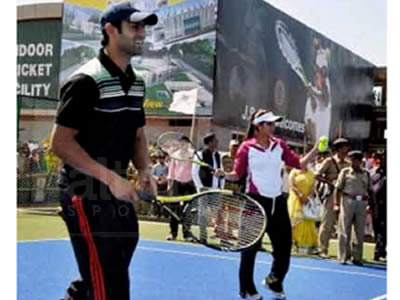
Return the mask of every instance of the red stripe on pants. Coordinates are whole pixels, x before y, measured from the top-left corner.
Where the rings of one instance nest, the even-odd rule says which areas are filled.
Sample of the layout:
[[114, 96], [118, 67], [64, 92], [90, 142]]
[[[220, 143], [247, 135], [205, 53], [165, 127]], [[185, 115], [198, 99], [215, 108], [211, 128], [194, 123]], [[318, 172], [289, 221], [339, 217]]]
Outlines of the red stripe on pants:
[[89, 259], [90, 271], [92, 283], [94, 300], [106, 300], [105, 291], [104, 279], [102, 270], [97, 251], [92, 235], [88, 221], [84, 211], [82, 198], [78, 196], [74, 196], [72, 199], [72, 203], [74, 207], [77, 212], [79, 222], [79, 226], [85, 240], [87, 244], [89, 253]]

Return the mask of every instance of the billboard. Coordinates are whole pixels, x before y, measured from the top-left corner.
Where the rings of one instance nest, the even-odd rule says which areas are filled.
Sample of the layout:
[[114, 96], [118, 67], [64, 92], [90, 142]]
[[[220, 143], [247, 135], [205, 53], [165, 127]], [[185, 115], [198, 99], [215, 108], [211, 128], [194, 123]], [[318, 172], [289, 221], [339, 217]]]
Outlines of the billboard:
[[371, 69], [373, 65], [336, 43], [261, 0], [248, 1], [234, 0], [220, 0], [218, 8], [216, 82], [214, 108], [214, 121], [223, 126], [246, 128], [251, 112], [259, 108], [266, 108], [284, 117], [283, 121], [277, 124], [277, 134], [284, 136], [293, 141], [312, 143], [321, 136], [325, 135], [334, 138], [340, 135], [350, 138], [367, 138], [369, 134], [369, 115], [372, 105], [372, 88]]
[[[132, 1], [137, 8], [155, 12], [159, 19], [158, 24], [147, 29], [143, 55], [132, 58], [131, 65], [144, 79], [146, 83], [146, 97], [144, 105], [146, 114], [169, 116], [181, 115], [183, 113], [171, 111], [171, 104], [182, 99], [174, 97], [175, 93], [197, 89], [196, 115], [208, 116], [212, 114], [214, 65], [215, 59], [215, 35], [217, 0], [138, 0]], [[107, 6], [119, 1], [87, 1], [68, 0], [64, 5], [63, 30], [62, 39], [60, 80], [61, 84], [77, 69], [92, 58], [96, 56], [100, 48], [100, 42], [102, 35], [99, 19], [103, 9]]]
[[31, 20], [27, 21], [19, 21], [17, 33], [17, 95], [23, 96], [36, 97], [57, 98], [59, 86], [58, 76], [60, 63], [60, 57], [59, 59], [61, 31], [62, 27], [61, 20]]

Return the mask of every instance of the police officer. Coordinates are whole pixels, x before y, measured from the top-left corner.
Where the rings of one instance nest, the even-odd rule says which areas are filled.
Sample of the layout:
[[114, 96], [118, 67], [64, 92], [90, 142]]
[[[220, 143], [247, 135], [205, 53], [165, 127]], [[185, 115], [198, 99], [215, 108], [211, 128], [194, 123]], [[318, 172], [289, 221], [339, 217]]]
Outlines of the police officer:
[[375, 239], [376, 244], [375, 249], [374, 260], [379, 262], [380, 258], [386, 259], [386, 242], [387, 238], [386, 233], [387, 213], [387, 176], [386, 161], [386, 157], [385, 153], [381, 151], [377, 153], [377, 157], [379, 160], [379, 164], [369, 170], [371, 177], [372, 184], [376, 201], [371, 208], [373, 213], [373, 223]]
[[350, 255], [349, 251], [352, 231], [352, 225], [354, 225], [355, 237], [355, 242], [352, 246], [353, 263], [356, 265], [362, 265], [363, 247], [366, 212], [369, 203], [373, 203], [372, 198], [373, 197], [371, 179], [368, 171], [361, 167], [363, 155], [361, 151], [354, 150], [348, 153], [351, 160], [351, 166], [343, 169], [340, 173], [337, 181], [334, 195], [335, 203], [335, 209], [340, 209], [339, 218], [339, 229], [338, 258], [341, 264], [345, 264]]
[[350, 163], [347, 159], [347, 155], [349, 148], [349, 141], [343, 137], [335, 140], [332, 144], [336, 154], [325, 159], [315, 174], [317, 179], [327, 183], [330, 190], [324, 204], [324, 210], [319, 231], [318, 241], [321, 257], [328, 257], [328, 253], [329, 241], [333, 232], [337, 217], [337, 213], [333, 209], [334, 204], [333, 193], [333, 187], [340, 172], [343, 169], [350, 166]]

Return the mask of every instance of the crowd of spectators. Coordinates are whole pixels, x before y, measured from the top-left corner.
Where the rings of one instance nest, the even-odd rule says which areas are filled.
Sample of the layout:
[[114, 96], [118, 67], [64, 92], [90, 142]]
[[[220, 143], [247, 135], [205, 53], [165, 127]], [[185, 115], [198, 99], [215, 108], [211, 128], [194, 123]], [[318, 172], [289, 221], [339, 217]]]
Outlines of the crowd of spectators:
[[[28, 205], [37, 202], [46, 202], [51, 201], [56, 189], [56, 179], [62, 162], [50, 151], [48, 151], [48, 144], [29, 141], [25, 141], [20, 144], [17, 150], [17, 194], [18, 204], [23, 205], [27, 204]], [[58, 199], [54, 198], [55, 202]]]
[[[303, 254], [313, 254], [328, 258], [329, 240], [334, 237], [340, 238], [345, 229], [341, 217], [343, 207], [334, 190], [341, 184], [340, 192], [345, 189], [343, 169], [351, 168], [354, 155], [349, 158], [350, 143], [344, 139], [338, 139], [333, 144], [334, 153], [329, 152], [319, 153], [312, 164], [302, 170], [292, 170], [284, 165], [282, 171], [283, 181], [282, 192], [287, 197], [289, 213], [292, 223], [294, 251]], [[360, 158], [361, 170], [368, 173], [367, 177], [369, 181], [366, 187], [366, 196], [365, 209], [361, 208], [357, 213], [363, 218], [363, 222], [354, 223], [351, 238], [345, 241], [346, 259], [342, 258], [343, 263], [356, 252], [356, 246], [359, 242], [359, 237], [376, 243], [374, 260], [386, 260], [386, 152], [381, 150], [370, 153], [365, 151]], [[174, 197], [200, 192], [208, 188], [217, 188], [244, 191], [245, 182], [231, 182], [223, 180], [211, 174], [209, 169], [200, 167], [190, 162], [170, 159], [168, 155], [155, 147], [151, 147], [151, 172], [157, 184], [158, 194]], [[56, 189], [56, 182], [61, 162], [54, 154], [49, 151], [47, 142], [41, 144], [27, 141], [20, 144], [17, 155], [18, 204], [31, 204], [35, 202], [51, 201], [52, 196]], [[205, 160], [214, 167], [228, 172], [232, 170], [236, 153], [240, 145], [239, 140], [232, 140], [225, 152], [218, 151], [218, 140], [215, 134], [208, 134], [203, 138], [204, 148], [198, 152], [199, 159]], [[157, 207], [144, 202], [135, 203], [139, 214], [157, 219], [169, 217]], [[178, 222], [171, 217], [168, 240], [175, 240], [178, 235]], [[137, 185], [137, 171], [131, 166], [128, 170], [128, 178]], [[311, 203], [316, 206], [317, 216], [308, 216], [305, 207]], [[181, 214], [184, 208], [184, 203], [170, 204], [176, 213]], [[187, 241], [192, 241], [189, 228], [182, 228], [183, 238]], [[359, 233], [359, 226], [363, 226], [363, 234]], [[188, 143], [183, 137], [182, 144]], [[359, 256], [356, 263], [361, 263]]]

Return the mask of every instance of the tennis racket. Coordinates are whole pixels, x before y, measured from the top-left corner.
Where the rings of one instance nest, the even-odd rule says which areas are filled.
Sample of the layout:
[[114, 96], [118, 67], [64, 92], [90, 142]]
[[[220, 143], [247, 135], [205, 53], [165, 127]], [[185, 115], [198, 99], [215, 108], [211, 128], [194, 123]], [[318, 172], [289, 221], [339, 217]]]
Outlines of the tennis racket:
[[295, 42], [291, 35], [288, 31], [287, 26], [282, 21], [278, 20], [275, 25], [275, 30], [276, 36], [278, 43], [280, 49], [287, 62], [295, 73], [296, 73], [302, 82], [304, 86], [308, 88], [309, 84], [309, 81], [306, 76], [301, 62]]
[[180, 161], [188, 161], [213, 170], [215, 169], [201, 159], [196, 151], [194, 146], [190, 139], [181, 133], [177, 132], [165, 132], [158, 137], [157, 142], [157, 146], [163, 151], [172, 159]]
[[[210, 248], [222, 251], [237, 252], [243, 251], [250, 248], [258, 242], [263, 236], [266, 228], [267, 222], [265, 211], [259, 203], [246, 195], [228, 190], [212, 190], [195, 194], [181, 197], [156, 197], [144, 192], [138, 192], [140, 199], [153, 203], [161, 207], [186, 227], [189, 228], [192, 236], [195, 241]], [[170, 202], [174, 198], [174, 201], [187, 201], [188, 203], [184, 209], [182, 217], [177, 216], [165, 203]]]

